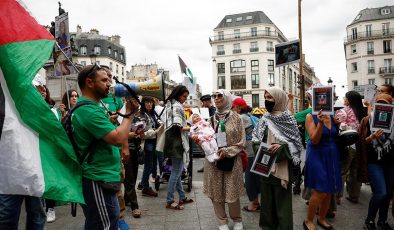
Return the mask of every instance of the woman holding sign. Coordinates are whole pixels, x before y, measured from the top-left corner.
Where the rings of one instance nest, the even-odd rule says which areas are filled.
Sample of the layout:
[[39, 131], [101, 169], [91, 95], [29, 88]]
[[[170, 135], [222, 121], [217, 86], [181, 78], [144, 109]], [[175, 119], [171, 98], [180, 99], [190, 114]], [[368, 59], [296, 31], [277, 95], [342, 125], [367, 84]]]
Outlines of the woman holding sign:
[[[260, 150], [265, 143], [269, 145], [268, 150], [269, 155], [265, 155], [262, 159], [263, 164], [268, 161], [263, 158], [269, 156], [275, 160], [269, 173], [266, 177], [261, 177], [260, 188], [261, 200], [260, 219], [259, 224], [261, 228], [267, 230], [280, 229], [293, 230], [292, 205], [292, 185], [291, 181], [292, 175], [292, 161], [296, 164], [300, 164], [300, 156], [303, 149], [302, 140], [297, 127], [297, 122], [287, 109], [288, 103], [288, 97], [286, 92], [279, 88], [271, 87], [266, 90], [264, 95], [265, 99], [265, 107], [268, 113], [263, 116], [254, 130], [252, 141], [261, 145], [257, 154], [256, 158], [260, 159], [259, 155], [263, 153]], [[258, 163], [255, 161], [251, 171], [258, 171], [258, 168], [254, 167]]]
[[[388, 117], [390, 112], [393, 117], [391, 105], [392, 103], [392, 96], [382, 93], [376, 97], [376, 102], [384, 105], [379, 105], [375, 104], [373, 115], [368, 116], [363, 119], [360, 124], [359, 131], [360, 138], [357, 147], [361, 150], [359, 154], [359, 164], [358, 179], [362, 182], [370, 182], [373, 193], [369, 203], [368, 214], [364, 224], [364, 229], [376, 229], [375, 222], [376, 216], [379, 210], [379, 215], [377, 224], [379, 229], [393, 229], [387, 224], [387, 219], [390, 199], [392, 194], [394, 181], [394, 134], [392, 131], [392, 123]], [[378, 116], [383, 111], [386, 115], [386, 120]], [[372, 123], [372, 128], [376, 131], [371, 131], [371, 121]], [[388, 131], [383, 131], [384, 127], [388, 129]], [[383, 104], [389, 104], [386, 106]]]

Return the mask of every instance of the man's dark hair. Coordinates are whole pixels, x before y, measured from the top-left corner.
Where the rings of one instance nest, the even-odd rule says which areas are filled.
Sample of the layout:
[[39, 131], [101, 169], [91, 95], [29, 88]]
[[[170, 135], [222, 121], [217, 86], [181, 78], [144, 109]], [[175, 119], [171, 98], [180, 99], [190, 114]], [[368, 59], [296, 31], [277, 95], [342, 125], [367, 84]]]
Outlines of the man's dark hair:
[[178, 100], [180, 96], [182, 96], [185, 92], [189, 93], [189, 92], [186, 86], [182, 85], [179, 85], [175, 87], [171, 93], [167, 98], [165, 101], [165, 105], [167, 102], [167, 101], [171, 101], [173, 99]]
[[386, 87], [389, 94], [393, 97], [394, 97], [394, 86], [390, 84], [384, 84], [380, 86], [382, 87]]
[[88, 78], [94, 79], [96, 76], [97, 71], [102, 70], [104, 69], [101, 66], [97, 65], [88, 65], [81, 70], [78, 75], [78, 84], [80, 89], [84, 89], [86, 80]]

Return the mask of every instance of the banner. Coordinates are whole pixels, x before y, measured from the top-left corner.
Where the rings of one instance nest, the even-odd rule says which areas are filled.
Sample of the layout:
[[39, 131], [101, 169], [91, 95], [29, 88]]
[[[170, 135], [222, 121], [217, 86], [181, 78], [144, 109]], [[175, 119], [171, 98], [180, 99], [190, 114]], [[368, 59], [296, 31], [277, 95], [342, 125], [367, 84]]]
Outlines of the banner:
[[299, 40], [295, 40], [293, 41], [292, 41], [275, 45], [275, 59], [276, 67], [279, 67], [284, 65], [288, 65], [294, 63], [299, 62], [300, 56], [299, 44]]
[[[59, 46], [55, 45], [55, 51], [53, 55], [54, 63], [54, 76], [58, 77], [65, 75], [75, 74], [77, 72], [73, 68], [72, 64], [68, 60], [68, 59], [72, 60], [72, 52], [70, 44], [69, 21], [68, 17], [68, 13], [65, 13], [56, 17], [55, 22], [55, 37], [56, 41]], [[66, 56], [62, 53], [65, 52]], [[60, 50], [62, 48], [63, 52]], [[68, 58], [67, 60], [66, 55]]]

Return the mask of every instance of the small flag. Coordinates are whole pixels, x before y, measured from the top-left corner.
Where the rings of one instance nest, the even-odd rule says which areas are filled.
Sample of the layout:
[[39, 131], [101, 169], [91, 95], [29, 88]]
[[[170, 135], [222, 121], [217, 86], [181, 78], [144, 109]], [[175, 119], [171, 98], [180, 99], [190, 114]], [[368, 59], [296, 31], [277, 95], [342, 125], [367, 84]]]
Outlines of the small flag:
[[55, 43], [53, 36], [43, 27], [39, 25], [23, 6], [16, 0], [0, 0], [0, 7], [0, 69], [0, 128], [1, 132], [0, 141], [0, 194], [15, 194], [42, 197], [59, 201], [84, 203], [82, 192], [82, 172], [77, 160], [72, 146], [62, 126], [32, 83], [34, 76], [49, 58]]
[[181, 72], [187, 76], [192, 84], [194, 84], [193, 75], [189, 67], [187, 67], [187, 66], [181, 58], [182, 57], [178, 56], [181, 69]]

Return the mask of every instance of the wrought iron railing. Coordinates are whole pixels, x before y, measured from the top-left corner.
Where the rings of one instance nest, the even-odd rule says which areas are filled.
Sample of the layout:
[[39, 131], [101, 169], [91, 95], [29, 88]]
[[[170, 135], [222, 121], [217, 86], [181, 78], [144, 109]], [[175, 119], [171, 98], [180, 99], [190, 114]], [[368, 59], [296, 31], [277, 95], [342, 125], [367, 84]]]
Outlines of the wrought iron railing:
[[345, 43], [354, 41], [367, 38], [381, 37], [388, 36], [394, 36], [394, 28], [389, 28], [391, 29], [377, 30], [369, 31], [359, 32], [355, 34], [350, 35], [344, 38], [345, 42]]
[[394, 73], [394, 66], [388, 66], [386, 67], [380, 67], [379, 72], [381, 74], [389, 74]]

